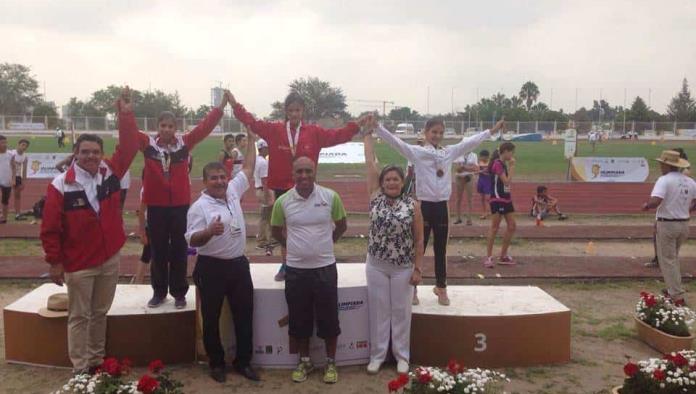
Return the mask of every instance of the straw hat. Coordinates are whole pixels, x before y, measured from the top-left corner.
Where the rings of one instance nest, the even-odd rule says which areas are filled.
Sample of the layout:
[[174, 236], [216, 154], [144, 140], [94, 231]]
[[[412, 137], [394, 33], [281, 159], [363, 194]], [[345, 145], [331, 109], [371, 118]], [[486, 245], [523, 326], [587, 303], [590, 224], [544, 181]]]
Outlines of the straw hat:
[[43, 317], [48, 318], [55, 318], [68, 316], [68, 293], [57, 293], [49, 296], [47, 300], [47, 306], [39, 309], [38, 314]]
[[657, 161], [673, 167], [680, 168], [686, 168], [690, 167], [690, 163], [684, 159], [680, 158], [679, 152], [671, 150], [666, 150], [662, 152], [660, 157], [655, 159]]

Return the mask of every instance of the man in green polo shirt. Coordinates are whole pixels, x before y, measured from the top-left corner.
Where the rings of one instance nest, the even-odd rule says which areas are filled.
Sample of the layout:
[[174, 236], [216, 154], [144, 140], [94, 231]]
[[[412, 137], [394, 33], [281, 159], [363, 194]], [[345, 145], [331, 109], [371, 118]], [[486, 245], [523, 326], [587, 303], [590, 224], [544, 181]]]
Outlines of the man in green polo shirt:
[[[299, 157], [293, 161], [293, 178], [296, 186], [277, 199], [273, 208], [271, 222], [273, 237], [287, 248], [285, 290], [289, 319], [289, 335], [297, 344], [300, 360], [292, 376], [294, 382], [303, 382], [314, 368], [309, 356], [309, 340], [312, 335], [315, 319], [317, 327], [317, 336], [325, 340], [327, 361], [324, 377], [324, 383], [336, 383], [338, 378], [335, 362], [337, 338], [340, 333], [337, 304], [337, 273], [333, 245], [347, 229], [346, 213], [340, 197], [335, 191], [315, 184], [316, 164], [308, 157]], [[287, 236], [282, 235], [285, 227]]]

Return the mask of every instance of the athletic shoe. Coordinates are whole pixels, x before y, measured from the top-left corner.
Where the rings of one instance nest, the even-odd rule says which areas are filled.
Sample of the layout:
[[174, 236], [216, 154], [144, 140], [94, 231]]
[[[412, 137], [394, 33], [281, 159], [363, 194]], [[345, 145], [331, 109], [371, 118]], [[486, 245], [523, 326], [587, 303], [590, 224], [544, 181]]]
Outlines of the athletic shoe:
[[150, 308], [156, 308], [162, 305], [164, 302], [166, 298], [166, 297], [153, 296], [148, 302], [147, 305]]
[[559, 221], [567, 220], [568, 218], [568, 216], [563, 214], [560, 214], [558, 218]]
[[485, 268], [494, 268], [495, 266], [495, 264], [492, 257], [491, 258], [490, 256], [485, 259], [483, 264]]
[[330, 384], [334, 384], [337, 383], [338, 379], [338, 375], [336, 367], [335, 362], [330, 362], [326, 365], [323, 379], [324, 383]]
[[517, 263], [511, 256], [507, 255], [508, 256], [502, 256], [499, 261], [498, 264], [501, 265], [508, 265], [513, 266], [511, 265], [516, 265]]
[[447, 306], [450, 305], [450, 301], [448, 297], [446, 288], [442, 288], [434, 287], [433, 290], [434, 294], [437, 295], [438, 299], [438, 303], [443, 306]]
[[377, 374], [381, 368], [382, 362], [378, 361], [374, 360], [376, 361], [370, 361], [368, 365], [367, 366], [367, 373], [370, 374]]
[[17, 214], [15, 217], [15, 221], [23, 221], [28, 219], [23, 215], [21, 214]]
[[292, 381], [299, 383], [306, 381], [308, 376], [314, 369], [314, 367], [311, 361], [300, 361], [295, 369], [292, 373]]
[[400, 374], [407, 374], [409, 370], [409, 363], [404, 360], [399, 360], [397, 363], [397, 372]]
[[267, 246], [265, 249], [265, 255], [268, 256], [272, 256], [273, 254], [273, 248], [271, 246]]
[[466, 224], [468, 226], [472, 226], [473, 224], [471, 219], [467, 219]]
[[284, 263], [282, 263], [277, 273], [274, 277], [274, 280], [277, 281], [283, 281], [285, 280], [286, 270], [286, 264]]
[[456, 225], [458, 224], [461, 224], [462, 222], [462, 220], [461, 219], [457, 219], [457, 220], [452, 223]]
[[182, 297], [176, 297], [175, 300], [175, 308], [178, 309], [183, 309], [186, 307], [187, 303], [186, 299], [183, 295]]
[[210, 369], [209, 374], [211, 378], [217, 382], [221, 383], [225, 383], [226, 381], [226, 372], [224, 367], [215, 367]]

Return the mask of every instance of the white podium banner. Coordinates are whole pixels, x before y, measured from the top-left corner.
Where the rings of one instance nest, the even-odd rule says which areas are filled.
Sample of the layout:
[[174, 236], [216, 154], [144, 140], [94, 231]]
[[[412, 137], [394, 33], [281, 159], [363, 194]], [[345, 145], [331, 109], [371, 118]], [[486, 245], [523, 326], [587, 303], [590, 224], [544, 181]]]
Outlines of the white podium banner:
[[70, 154], [66, 153], [28, 153], [27, 156], [27, 178], [35, 178], [52, 179], [60, 173], [55, 167], [57, 163], [66, 158]]
[[319, 163], [332, 163], [336, 164], [353, 163], [365, 163], [364, 147], [362, 142], [349, 142], [346, 143], [322, 149], [319, 156]]
[[[288, 321], [288, 312], [283, 282], [271, 283], [278, 266], [269, 264], [251, 264], [251, 272], [254, 285], [253, 348], [252, 364], [272, 368], [294, 368], [298, 361], [298, 354], [291, 354], [289, 350]], [[367, 364], [369, 360], [369, 326], [367, 292], [364, 264], [338, 264], [338, 297], [339, 321], [341, 332], [337, 340], [336, 362], [338, 366]], [[228, 303], [224, 301], [220, 322], [220, 334], [227, 362], [231, 363], [235, 356], [236, 351], [233, 318], [230, 313]], [[325, 365], [326, 357], [324, 341], [316, 336], [316, 326], [313, 336], [310, 340], [310, 356], [316, 365]], [[205, 355], [204, 350], [199, 346], [199, 355]]]

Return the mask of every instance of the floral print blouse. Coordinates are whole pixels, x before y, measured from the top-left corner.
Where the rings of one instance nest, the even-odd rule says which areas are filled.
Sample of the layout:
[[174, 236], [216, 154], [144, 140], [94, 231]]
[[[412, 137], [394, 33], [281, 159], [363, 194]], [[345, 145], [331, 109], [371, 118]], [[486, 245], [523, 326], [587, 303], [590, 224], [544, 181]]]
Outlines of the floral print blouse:
[[415, 255], [415, 248], [412, 227], [415, 215], [415, 200], [409, 196], [403, 195], [395, 199], [390, 199], [384, 193], [380, 192], [370, 201], [370, 209], [369, 213], [370, 221], [368, 244], [368, 253], [380, 261], [404, 267], [412, 266]]

